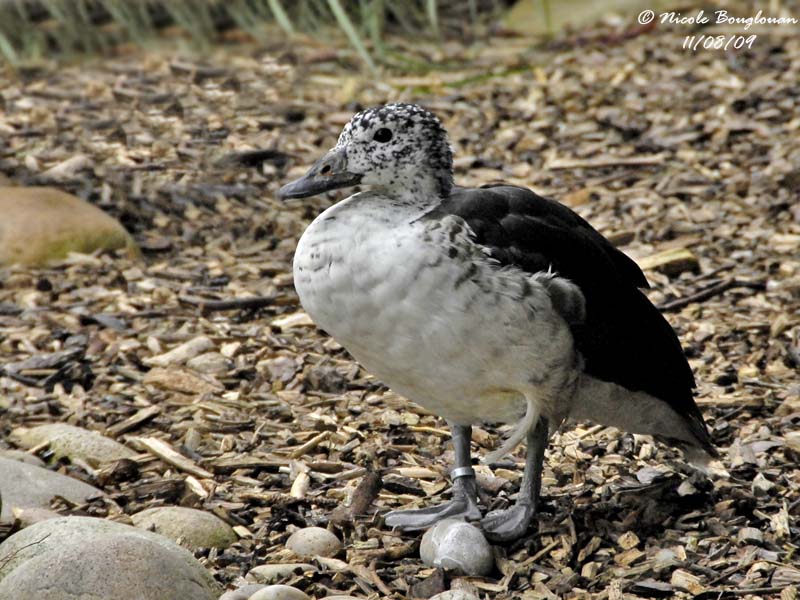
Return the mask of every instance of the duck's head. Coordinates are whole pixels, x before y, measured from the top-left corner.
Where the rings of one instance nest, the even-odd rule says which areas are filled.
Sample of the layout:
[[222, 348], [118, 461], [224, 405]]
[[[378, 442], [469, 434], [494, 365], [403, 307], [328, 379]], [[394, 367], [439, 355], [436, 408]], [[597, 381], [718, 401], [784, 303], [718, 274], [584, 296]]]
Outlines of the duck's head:
[[395, 103], [365, 110], [356, 114], [343, 129], [335, 147], [315, 163], [303, 177], [282, 187], [278, 196], [283, 199], [309, 197], [326, 191], [360, 184], [374, 186], [399, 196], [410, 194], [434, 195], [445, 198], [453, 186], [452, 154], [445, 130], [436, 116], [416, 104]]

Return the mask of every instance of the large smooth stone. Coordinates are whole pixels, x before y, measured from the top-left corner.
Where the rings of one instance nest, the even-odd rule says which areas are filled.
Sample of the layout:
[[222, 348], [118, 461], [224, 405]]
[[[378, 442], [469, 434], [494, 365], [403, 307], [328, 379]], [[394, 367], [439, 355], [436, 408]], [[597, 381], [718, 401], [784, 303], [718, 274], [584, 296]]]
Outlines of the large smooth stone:
[[246, 584], [241, 587], [231, 591], [225, 592], [218, 600], [248, 600], [254, 593], [267, 586], [260, 584]]
[[285, 585], [270, 585], [261, 589], [250, 596], [249, 600], [310, 600], [310, 597], [299, 589]]
[[[63, 517], [37, 523], [16, 533], [0, 544], [0, 581], [23, 564], [44, 554], [56, 553], [74, 542], [79, 542], [82, 550], [86, 550], [100, 540], [110, 537], [124, 536], [138, 538], [155, 543], [182, 560], [191, 571], [199, 573], [204, 586], [210, 589], [216, 589], [216, 584], [210, 574], [201, 567], [191, 552], [160, 535], [117, 522], [91, 517]], [[120, 596], [127, 599], [134, 596]], [[0, 598], [5, 598], [1, 593]]]
[[451, 518], [440, 521], [424, 534], [420, 546], [420, 555], [425, 565], [454, 570], [458, 573], [471, 576], [480, 576], [487, 575], [494, 566], [494, 557], [491, 547], [481, 531], [476, 527], [460, 519]]
[[62, 423], [52, 423], [31, 428], [19, 427], [11, 432], [9, 439], [15, 443], [26, 448], [31, 448], [46, 442], [56, 458], [79, 459], [93, 466], [126, 458], [131, 459], [135, 457], [137, 453], [118, 442], [97, 432]]
[[215, 515], [201, 510], [183, 507], [168, 506], [147, 509], [135, 514], [131, 518], [135, 525], [140, 528], [155, 532], [175, 541], [182, 539], [182, 544], [192, 549], [213, 547], [218, 548], [226, 548], [236, 541], [238, 537], [231, 527], [224, 521]]
[[[0, 521], [10, 521], [13, 517], [13, 509], [48, 509], [54, 496], [61, 496], [72, 502], [83, 503], [90, 496], [101, 493], [99, 490], [81, 481], [35, 465], [7, 458], [0, 458], [0, 498], [2, 502], [2, 511], [0, 511]], [[2, 570], [2, 560], [0, 560], [0, 573]]]
[[18, 264], [39, 266], [65, 258], [70, 252], [89, 253], [99, 249], [126, 249], [131, 257], [137, 257], [139, 252], [131, 236], [118, 221], [101, 210], [75, 196], [54, 188], [46, 187], [23, 187], [1, 186], [0, 194], [0, 264]]
[[326, 529], [318, 527], [307, 527], [296, 531], [287, 539], [286, 547], [301, 556], [313, 556], [334, 557], [342, 548], [342, 543], [334, 534]]
[[9, 449], [0, 451], [0, 458], [5, 458], [19, 461], [36, 466], [45, 467], [45, 463], [41, 459], [34, 455], [24, 451]]
[[217, 586], [209, 586], [204, 569], [199, 563], [189, 565], [177, 551], [179, 547], [169, 548], [152, 540], [124, 534], [71, 539], [55, 547], [50, 543], [50, 550], [32, 558], [19, 565], [0, 582], [0, 598], [19, 600], [83, 600], [93, 598], [112, 600], [187, 600], [215, 600], [218, 596]]

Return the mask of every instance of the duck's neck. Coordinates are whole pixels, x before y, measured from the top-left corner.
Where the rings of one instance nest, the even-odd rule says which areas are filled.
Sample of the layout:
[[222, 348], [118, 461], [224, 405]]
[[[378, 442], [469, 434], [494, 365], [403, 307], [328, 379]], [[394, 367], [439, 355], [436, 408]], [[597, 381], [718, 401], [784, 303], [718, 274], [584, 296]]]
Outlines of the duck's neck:
[[433, 207], [448, 196], [452, 187], [452, 182], [444, 187], [440, 181], [430, 178], [419, 178], [396, 185], [381, 185], [372, 187], [373, 191], [386, 197], [394, 199], [397, 203], [411, 207]]

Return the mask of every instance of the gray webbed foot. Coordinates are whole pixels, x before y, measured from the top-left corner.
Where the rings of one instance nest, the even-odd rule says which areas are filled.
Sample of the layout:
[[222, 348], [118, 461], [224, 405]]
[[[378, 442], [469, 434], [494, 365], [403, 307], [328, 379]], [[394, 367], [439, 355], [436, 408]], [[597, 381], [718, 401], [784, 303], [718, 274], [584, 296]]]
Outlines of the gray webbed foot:
[[488, 539], [497, 542], [508, 542], [522, 537], [525, 533], [533, 518], [535, 511], [534, 507], [528, 503], [518, 503], [507, 509], [491, 511], [481, 520], [480, 524]]
[[455, 498], [449, 502], [436, 506], [422, 509], [395, 511], [388, 513], [385, 518], [385, 522], [388, 526], [395, 527], [405, 530], [418, 530], [425, 529], [446, 518], [463, 518], [467, 520], [477, 520], [481, 518], [481, 514], [475, 502], [468, 501], [464, 498]]
[[386, 525], [406, 530], [416, 530], [425, 529], [446, 518], [462, 518], [466, 520], [479, 520], [482, 516], [477, 503], [477, 485], [474, 472], [470, 464], [470, 446], [471, 430], [469, 426], [457, 425], [450, 423], [455, 453], [455, 468], [451, 475], [453, 480], [452, 495], [452, 500], [441, 505], [422, 509], [395, 511], [388, 513], [385, 517]]

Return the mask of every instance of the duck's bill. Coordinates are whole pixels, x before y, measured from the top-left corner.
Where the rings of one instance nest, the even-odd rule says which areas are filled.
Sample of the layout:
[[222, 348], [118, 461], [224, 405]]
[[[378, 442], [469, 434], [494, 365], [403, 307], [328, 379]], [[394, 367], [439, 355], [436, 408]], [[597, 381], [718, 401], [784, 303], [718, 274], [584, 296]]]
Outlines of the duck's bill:
[[283, 200], [303, 198], [313, 196], [328, 191], [358, 184], [361, 179], [361, 175], [348, 172], [346, 168], [346, 156], [342, 150], [335, 150], [328, 153], [314, 164], [304, 176], [283, 186], [278, 193], [278, 197]]

